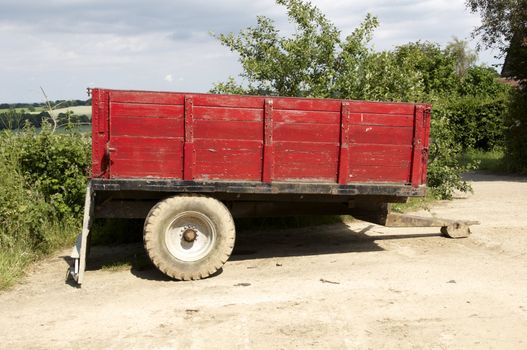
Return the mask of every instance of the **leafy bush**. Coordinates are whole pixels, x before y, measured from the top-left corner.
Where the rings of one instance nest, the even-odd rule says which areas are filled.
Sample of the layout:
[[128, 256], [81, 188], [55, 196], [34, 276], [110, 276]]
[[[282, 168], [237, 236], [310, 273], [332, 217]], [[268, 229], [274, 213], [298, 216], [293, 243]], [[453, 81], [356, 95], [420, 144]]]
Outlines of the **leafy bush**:
[[518, 88], [513, 91], [511, 101], [509, 114], [506, 117], [506, 162], [509, 169], [511, 171], [527, 174], [527, 86], [522, 88]]
[[52, 205], [55, 211], [61, 218], [70, 217], [76, 217], [82, 212], [88, 171], [90, 164], [90, 137], [74, 132], [63, 134], [52, 133], [48, 126], [44, 125], [40, 133], [24, 132], [20, 137], [19, 166], [25, 178], [36, 186], [44, 196], [45, 200]]
[[80, 215], [82, 208], [86, 180], [89, 149], [89, 137], [72, 131], [67, 134], [52, 134], [46, 126], [40, 133], [31, 128], [16, 132], [6, 131], [0, 132], [0, 206], [0, 290], [10, 285], [22, 274], [26, 265], [40, 256], [66, 244], [71, 244], [80, 227]]
[[450, 121], [439, 113], [433, 111], [431, 121], [431, 145], [430, 160], [428, 166], [428, 184], [432, 189], [432, 191], [437, 198], [447, 199], [451, 199], [455, 190], [466, 192], [472, 190], [470, 184], [462, 180], [461, 174], [475, 167], [471, 164], [463, 164], [459, 156], [462, 150], [460, 144], [456, 142], [451, 131]]
[[504, 120], [507, 113], [508, 105], [508, 95], [502, 94], [492, 98], [485, 98], [472, 96], [468, 96], [445, 98], [434, 105], [435, 115], [441, 118], [445, 118], [449, 120], [449, 129], [455, 142], [461, 146], [463, 150], [474, 148], [484, 150], [490, 150], [498, 146], [503, 146], [505, 129]]

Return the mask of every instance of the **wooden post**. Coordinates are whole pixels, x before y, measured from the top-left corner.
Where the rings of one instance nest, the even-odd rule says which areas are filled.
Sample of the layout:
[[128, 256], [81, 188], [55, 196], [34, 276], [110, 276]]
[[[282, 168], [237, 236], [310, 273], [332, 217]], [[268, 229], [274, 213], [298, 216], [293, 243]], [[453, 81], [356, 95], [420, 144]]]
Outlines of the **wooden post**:
[[411, 178], [410, 180], [412, 187], [417, 187], [421, 184], [422, 174], [421, 176], [422, 168], [422, 164], [423, 156], [422, 158], [423, 142], [423, 131], [424, 117], [425, 107], [422, 105], [416, 105], [415, 109], [414, 118], [414, 127], [413, 144], [412, 155]]
[[341, 110], [340, 123], [341, 130], [340, 131], [340, 144], [339, 155], [338, 178], [338, 184], [344, 185], [348, 183], [349, 171], [349, 164], [350, 156], [349, 152], [350, 132], [350, 117], [349, 102], [342, 102]]
[[273, 178], [274, 169], [273, 134], [273, 99], [265, 99], [264, 106], [264, 127], [263, 150], [262, 175], [262, 182], [266, 183], [270, 183]]
[[183, 171], [183, 180], [194, 180], [194, 173], [193, 175], [196, 159], [196, 157], [193, 140], [193, 100], [192, 96], [185, 96], [184, 101], [184, 148]]

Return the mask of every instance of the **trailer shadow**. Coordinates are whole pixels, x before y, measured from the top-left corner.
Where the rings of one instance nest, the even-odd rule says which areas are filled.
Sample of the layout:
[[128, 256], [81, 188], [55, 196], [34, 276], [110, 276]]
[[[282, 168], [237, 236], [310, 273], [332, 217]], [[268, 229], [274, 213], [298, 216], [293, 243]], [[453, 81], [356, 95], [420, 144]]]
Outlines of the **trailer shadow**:
[[[365, 223], [363, 228], [355, 231], [350, 229], [345, 223], [336, 223], [332, 224], [298, 228], [280, 229], [273, 228], [265, 229], [257, 229], [245, 228], [238, 230], [235, 247], [229, 261], [240, 261], [269, 258], [348, 253], [374, 252], [384, 250], [376, 241], [419, 238], [440, 236], [440, 233], [410, 234], [387, 235], [369, 234], [367, 233], [377, 226]], [[141, 242], [108, 246], [96, 246], [92, 247], [87, 263], [86, 271], [123, 271], [128, 270], [134, 275], [142, 279], [161, 281], [171, 281], [171, 279], [157, 270], [150, 261], [145, 252]], [[221, 274], [221, 268], [214, 276]]]
[[237, 234], [237, 242], [230, 259], [232, 261], [268, 258], [302, 256], [348, 253], [355, 253], [381, 251], [385, 250], [376, 242], [384, 240], [419, 238], [440, 236], [440, 233], [388, 235], [371, 235], [367, 234], [375, 225], [365, 223], [363, 229], [355, 231], [351, 230], [344, 222], [335, 224], [284, 230], [243, 230]]

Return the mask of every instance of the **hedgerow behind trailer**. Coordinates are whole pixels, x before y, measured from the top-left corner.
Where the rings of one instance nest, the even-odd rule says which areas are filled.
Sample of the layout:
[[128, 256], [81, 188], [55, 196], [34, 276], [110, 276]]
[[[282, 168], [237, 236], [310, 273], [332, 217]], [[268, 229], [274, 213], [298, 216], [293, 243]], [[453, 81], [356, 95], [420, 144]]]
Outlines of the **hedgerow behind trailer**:
[[425, 195], [430, 125], [430, 106], [425, 104], [372, 102], [345, 100], [201, 94], [192, 93], [131, 91], [92, 89], [92, 175], [87, 191], [83, 231], [72, 254], [75, 263], [70, 270], [76, 281], [82, 284], [90, 225], [93, 218], [111, 217], [126, 218], [145, 218], [144, 245], [151, 260], [165, 275], [182, 280], [205, 278], [216, 272], [229, 258], [235, 242], [235, 229], [233, 217], [312, 214], [350, 214], [357, 218], [390, 226], [444, 226], [444, 232], [453, 236], [465, 236], [470, 232], [466, 223], [397, 215], [389, 212], [389, 203], [404, 202], [410, 197]]

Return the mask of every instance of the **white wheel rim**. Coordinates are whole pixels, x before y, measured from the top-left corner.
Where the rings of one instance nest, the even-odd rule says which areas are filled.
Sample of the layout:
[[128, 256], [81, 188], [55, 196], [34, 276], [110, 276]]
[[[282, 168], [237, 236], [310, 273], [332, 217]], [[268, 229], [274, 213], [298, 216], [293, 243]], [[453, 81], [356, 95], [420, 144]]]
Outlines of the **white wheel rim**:
[[215, 227], [212, 221], [205, 215], [199, 212], [193, 211], [186, 211], [177, 215], [168, 226], [165, 232], [165, 241], [168, 251], [177, 259], [187, 262], [197, 261], [203, 258], [209, 254], [213, 247], [217, 236]]

